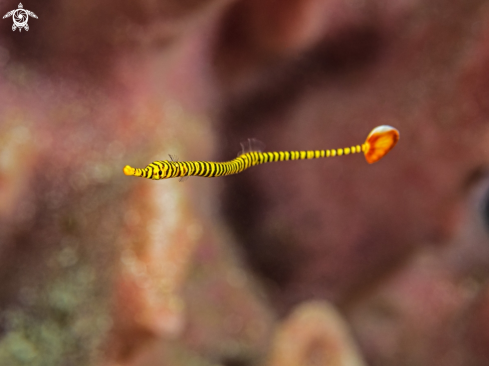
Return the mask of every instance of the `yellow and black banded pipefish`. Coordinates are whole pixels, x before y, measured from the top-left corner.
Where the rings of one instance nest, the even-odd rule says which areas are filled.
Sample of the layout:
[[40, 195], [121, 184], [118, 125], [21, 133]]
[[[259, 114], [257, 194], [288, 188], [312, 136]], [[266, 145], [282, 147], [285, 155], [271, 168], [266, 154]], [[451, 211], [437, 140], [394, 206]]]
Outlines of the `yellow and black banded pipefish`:
[[327, 150], [295, 151], [263, 152], [253, 148], [251, 142], [249, 151], [244, 151], [236, 158], [226, 162], [192, 161], [184, 161], [180, 162], [171, 160], [156, 161], [148, 165], [146, 168], [140, 169], [133, 168], [129, 166], [125, 166], [123, 170], [126, 175], [142, 177], [155, 180], [171, 178], [192, 176], [211, 177], [220, 177], [239, 173], [253, 166], [265, 163], [292, 160], [314, 159], [339, 156], [363, 152], [368, 163], [373, 163], [378, 161], [390, 151], [396, 144], [399, 139], [399, 132], [394, 128], [386, 125], [377, 127], [371, 131], [366, 140], [363, 144], [349, 147]]

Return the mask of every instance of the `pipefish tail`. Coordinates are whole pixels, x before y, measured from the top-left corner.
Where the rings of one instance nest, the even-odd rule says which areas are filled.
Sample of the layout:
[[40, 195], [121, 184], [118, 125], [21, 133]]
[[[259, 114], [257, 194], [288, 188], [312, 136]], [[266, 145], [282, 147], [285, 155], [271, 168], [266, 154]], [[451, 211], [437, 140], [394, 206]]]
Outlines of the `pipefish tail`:
[[145, 168], [141, 169], [133, 168], [127, 165], [123, 170], [125, 175], [142, 177], [155, 180], [180, 177], [183, 178], [190, 176], [213, 177], [220, 177], [239, 173], [253, 166], [260, 164], [281, 161], [311, 159], [331, 157], [346, 155], [363, 152], [368, 163], [375, 163], [385, 156], [396, 144], [399, 139], [399, 134], [398, 130], [390, 126], [385, 125], [377, 127], [371, 131], [363, 144], [344, 148], [325, 150], [301, 151], [262, 152], [261, 149], [253, 145], [261, 144], [256, 140], [249, 140], [249, 145], [246, 149], [243, 145], [243, 150], [239, 156], [232, 160], [225, 162], [191, 161], [176, 161], [170, 156], [171, 160], [156, 161], [150, 164]]

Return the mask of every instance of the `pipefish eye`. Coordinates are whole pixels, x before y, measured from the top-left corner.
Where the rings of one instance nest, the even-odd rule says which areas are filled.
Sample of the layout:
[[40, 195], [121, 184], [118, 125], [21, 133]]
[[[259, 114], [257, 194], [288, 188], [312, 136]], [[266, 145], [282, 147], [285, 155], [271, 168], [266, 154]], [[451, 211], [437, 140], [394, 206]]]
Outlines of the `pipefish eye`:
[[157, 173], [158, 179], [161, 179], [165, 177], [165, 170], [163, 167], [159, 169]]

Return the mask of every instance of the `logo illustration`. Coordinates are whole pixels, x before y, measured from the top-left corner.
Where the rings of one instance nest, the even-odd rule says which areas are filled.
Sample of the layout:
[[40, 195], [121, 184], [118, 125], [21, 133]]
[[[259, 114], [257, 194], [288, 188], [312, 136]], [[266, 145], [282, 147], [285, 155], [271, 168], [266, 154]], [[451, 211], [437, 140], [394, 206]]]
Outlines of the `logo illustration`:
[[23, 7], [22, 3], [19, 3], [18, 8], [9, 12], [3, 16], [3, 19], [12, 16], [14, 25], [13, 23], [12, 30], [14, 31], [18, 28], [20, 33], [23, 27], [27, 32], [29, 29], [29, 27], [27, 23], [28, 21], [29, 16], [33, 17], [37, 19], [38, 18], [36, 14], [35, 14], [31, 11], [23, 9]]

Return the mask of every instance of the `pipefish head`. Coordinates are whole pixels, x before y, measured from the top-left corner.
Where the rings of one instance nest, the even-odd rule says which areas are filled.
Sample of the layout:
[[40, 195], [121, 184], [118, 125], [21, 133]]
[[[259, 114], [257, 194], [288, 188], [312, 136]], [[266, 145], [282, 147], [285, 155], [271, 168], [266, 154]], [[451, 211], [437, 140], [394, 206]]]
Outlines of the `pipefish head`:
[[126, 165], [123, 169], [124, 174], [130, 176], [142, 176], [149, 179], [157, 180], [169, 178], [171, 177], [171, 172], [168, 168], [171, 162], [167, 161], [160, 161], [149, 164], [146, 168], [142, 169], [134, 168], [128, 165]]
[[364, 148], [363, 149], [365, 157], [368, 163], [375, 163], [381, 159], [395, 146], [398, 141], [400, 137], [399, 131], [391, 126], [383, 125], [384, 126], [379, 126], [373, 129], [368, 136], [364, 144]]
[[157, 180], [167, 179], [172, 177], [172, 173], [175, 169], [171, 169], [172, 163], [173, 162], [166, 160], [162, 160], [164, 161], [156, 161], [150, 164], [145, 168], [150, 170], [150, 171], [149, 175], [150, 179]]
[[170, 164], [171, 166], [171, 161], [165, 160], [164, 161], [160, 161], [160, 164], [158, 164], [159, 168], [160, 169], [156, 170], [156, 176], [153, 178], [156, 179], [166, 179], [171, 178], [171, 172], [169, 168]]

